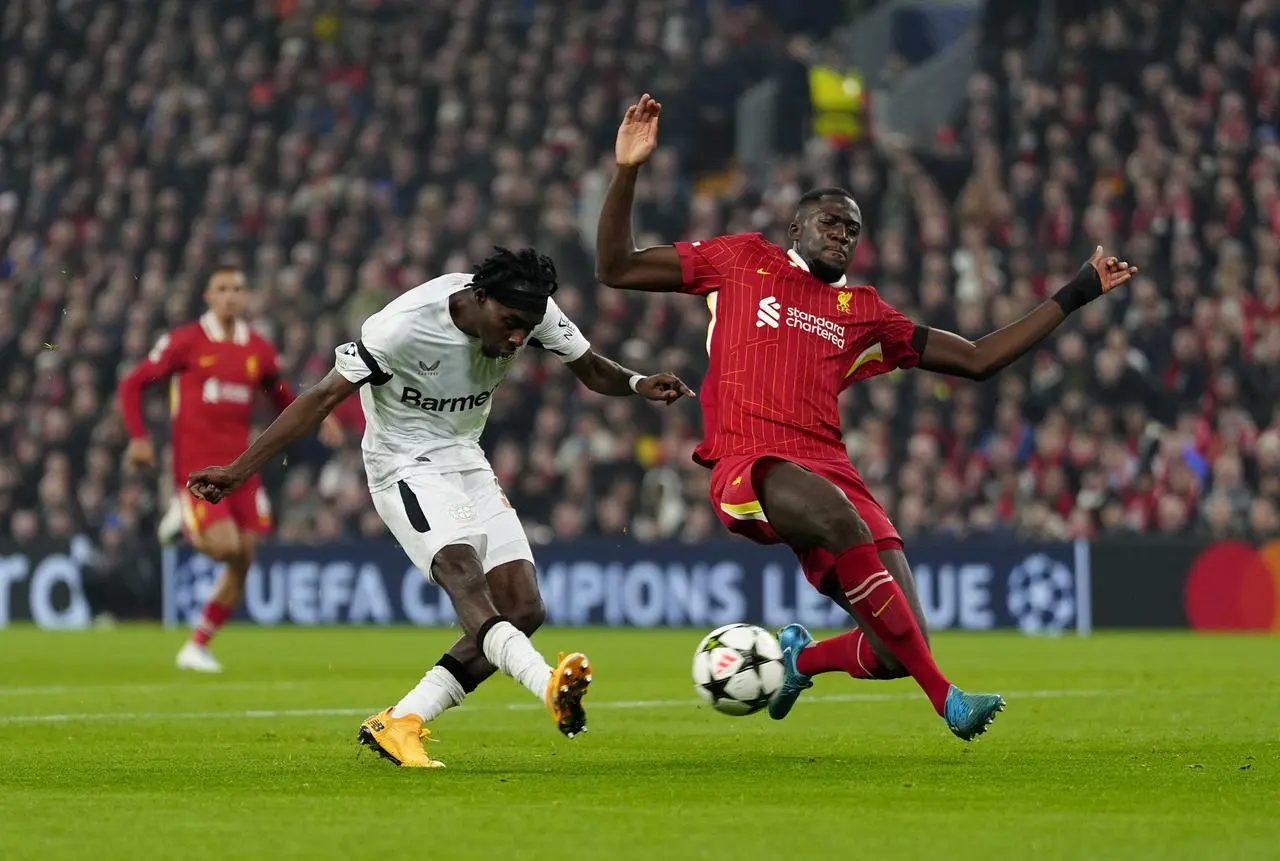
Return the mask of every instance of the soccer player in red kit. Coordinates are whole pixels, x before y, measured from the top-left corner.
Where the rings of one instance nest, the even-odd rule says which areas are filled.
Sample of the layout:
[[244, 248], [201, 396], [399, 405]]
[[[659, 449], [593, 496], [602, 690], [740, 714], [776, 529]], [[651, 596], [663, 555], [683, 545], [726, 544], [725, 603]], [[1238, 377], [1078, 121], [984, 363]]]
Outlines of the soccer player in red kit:
[[[247, 446], [258, 392], [264, 393], [277, 410], [283, 410], [295, 397], [288, 384], [279, 375], [276, 352], [269, 342], [251, 331], [243, 316], [247, 295], [245, 277], [237, 268], [221, 267], [212, 272], [204, 295], [209, 310], [197, 321], [162, 336], [150, 354], [125, 377], [118, 388], [119, 404], [131, 439], [126, 457], [137, 466], [152, 467], [157, 459], [143, 416], [143, 391], [149, 385], [170, 378], [174, 486], [184, 505], [184, 530], [194, 549], [225, 566], [192, 635], [176, 656], [179, 669], [218, 673], [222, 668], [207, 647], [210, 640], [232, 614], [242, 597], [247, 573], [252, 564], [257, 537], [272, 528], [271, 506], [258, 478], [254, 477], [218, 507], [193, 498], [185, 490], [188, 475], [208, 463], [232, 459]], [[322, 433], [327, 442], [341, 440], [341, 432], [335, 421]]]
[[656, 148], [660, 105], [647, 95], [628, 110], [616, 141], [617, 169], [603, 204], [597, 232], [597, 277], [610, 287], [657, 292], [683, 292], [704, 296], [712, 316], [708, 337], [709, 367], [700, 394], [705, 429], [693, 459], [711, 470], [711, 499], [728, 530], [760, 543], [785, 543], [797, 553], [809, 583], [851, 612], [858, 629], [817, 643], [801, 625], [788, 625], [780, 633], [786, 671], [784, 684], [769, 706], [773, 718], [784, 718], [815, 674], [842, 671], [856, 678], [913, 677], [953, 733], [966, 741], [983, 732], [1005, 703], [998, 694], [965, 694], [938, 669], [927, 643], [924, 617], [898, 532], [848, 459], [841, 435], [838, 396], [847, 385], [896, 369], [916, 367], [978, 380], [986, 379], [1044, 340], [1074, 310], [1130, 279], [1137, 269], [1097, 251], [1068, 285], [1024, 318], [975, 342], [915, 323], [884, 302], [872, 287], [848, 284], [845, 277], [862, 229], [861, 213], [848, 191], [822, 188], [803, 195], [789, 230], [789, 250], [754, 233], [637, 250], [632, 237], [631, 215], [637, 171]]

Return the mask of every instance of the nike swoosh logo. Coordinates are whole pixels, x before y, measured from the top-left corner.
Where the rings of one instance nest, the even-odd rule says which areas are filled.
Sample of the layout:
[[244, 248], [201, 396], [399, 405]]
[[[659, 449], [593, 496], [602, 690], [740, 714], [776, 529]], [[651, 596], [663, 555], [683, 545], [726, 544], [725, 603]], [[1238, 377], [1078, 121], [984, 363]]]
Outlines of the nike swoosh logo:
[[769, 275], [770, 273], [766, 270], [762, 268], [757, 268], [756, 274], [763, 275]]
[[878, 618], [881, 614], [894, 599], [896, 596], [891, 595], [878, 610], [873, 613], [873, 618]]

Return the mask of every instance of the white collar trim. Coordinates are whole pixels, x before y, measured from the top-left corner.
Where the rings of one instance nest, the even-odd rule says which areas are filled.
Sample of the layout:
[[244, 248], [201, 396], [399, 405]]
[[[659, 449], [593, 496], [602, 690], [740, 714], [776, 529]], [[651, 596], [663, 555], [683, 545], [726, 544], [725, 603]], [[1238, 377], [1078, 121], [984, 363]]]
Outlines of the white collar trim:
[[[792, 264], [808, 272], [810, 271], [808, 265], [804, 260], [793, 248], [788, 248], [786, 253]], [[843, 275], [836, 282], [830, 282], [830, 286], [834, 288], [842, 288], [846, 286], [847, 282], [847, 277]]]
[[225, 331], [211, 310], [201, 316], [199, 322], [201, 327], [208, 338], [215, 342], [224, 342], [229, 340], [239, 345], [246, 345], [249, 341], [249, 326], [242, 320], [237, 320], [232, 329], [231, 338], [227, 339]]

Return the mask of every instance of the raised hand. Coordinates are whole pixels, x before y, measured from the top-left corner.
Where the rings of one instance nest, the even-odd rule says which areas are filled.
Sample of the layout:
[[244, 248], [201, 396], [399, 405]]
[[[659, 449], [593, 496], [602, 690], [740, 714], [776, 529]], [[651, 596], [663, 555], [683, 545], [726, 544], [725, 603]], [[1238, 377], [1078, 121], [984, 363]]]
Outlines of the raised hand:
[[1106, 257], [1102, 246], [1097, 246], [1088, 263], [1098, 272], [1101, 282], [1102, 291], [1104, 294], [1130, 280], [1139, 271], [1137, 267], [1129, 265], [1126, 261], [1120, 261], [1114, 256]]
[[660, 112], [661, 104], [645, 93], [636, 104], [629, 107], [618, 132], [615, 147], [616, 162], [620, 166], [638, 166], [644, 164], [652, 154], [657, 145]]

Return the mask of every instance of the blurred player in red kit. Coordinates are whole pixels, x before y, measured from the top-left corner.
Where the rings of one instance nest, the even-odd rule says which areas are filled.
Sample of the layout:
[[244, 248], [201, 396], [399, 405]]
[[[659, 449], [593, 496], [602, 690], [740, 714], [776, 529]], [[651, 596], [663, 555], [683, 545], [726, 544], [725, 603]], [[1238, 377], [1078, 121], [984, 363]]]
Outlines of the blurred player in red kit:
[[[242, 598], [246, 576], [253, 561], [257, 537], [272, 528], [270, 503], [259, 479], [254, 477], [218, 507], [195, 499], [185, 492], [187, 475], [206, 464], [233, 458], [248, 445], [258, 393], [264, 393], [277, 410], [283, 410], [295, 397], [290, 387], [279, 375], [276, 350], [267, 340], [252, 332], [243, 318], [247, 297], [245, 277], [237, 268], [221, 267], [212, 272], [204, 296], [209, 310], [197, 321], [162, 336], [150, 354], [119, 384], [119, 402], [130, 438], [127, 459], [137, 466], [151, 467], [156, 464], [155, 448], [147, 433], [143, 411], [143, 391], [149, 385], [170, 378], [174, 486], [183, 507], [183, 529], [195, 550], [225, 566], [192, 635], [176, 657], [179, 669], [219, 673], [222, 667], [207, 648], [210, 640], [232, 614]], [[333, 420], [322, 429], [322, 439], [331, 444], [342, 440], [340, 426]]]
[[966, 741], [983, 732], [1005, 704], [999, 694], [968, 694], [950, 682], [934, 662], [926, 637], [924, 616], [899, 534], [849, 461], [842, 438], [837, 397], [846, 386], [898, 368], [916, 367], [977, 380], [988, 378], [1046, 339], [1073, 311], [1130, 279], [1137, 269], [1097, 251], [1070, 283], [1024, 318], [976, 341], [914, 323], [882, 300], [873, 287], [848, 284], [844, 275], [854, 256], [862, 227], [861, 212], [848, 191], [822, 188], [803, 195], [789, 230], [790, 248], [781, 248], [754, 233], [638, 250], [632, 238], [631, 215], [637, 171], [656, 147], [661, 105], [646, 95], [628, 110], [616, 140], [617, 169], [604, 201], [597, 232], [597, 274], [607, 286], [653, 292], [685, 292], [705, 297], [712, 316], [708, 336], [709, 367], [700, 398], [706, 428], [693, 459], [711, 470], [711, 501], [727, 529], [759, 543], [785, 543], [796, 552], [809, 583], [850, 612], [857, 629], [817, 643], [801, 625], [788, 625], [779, 633], [786, 669], [784, 684], [768, 707], [775, 720], [785, 717], [815, 674], [842, 671], [856, 678], [913, 677], [953, 733]]

